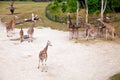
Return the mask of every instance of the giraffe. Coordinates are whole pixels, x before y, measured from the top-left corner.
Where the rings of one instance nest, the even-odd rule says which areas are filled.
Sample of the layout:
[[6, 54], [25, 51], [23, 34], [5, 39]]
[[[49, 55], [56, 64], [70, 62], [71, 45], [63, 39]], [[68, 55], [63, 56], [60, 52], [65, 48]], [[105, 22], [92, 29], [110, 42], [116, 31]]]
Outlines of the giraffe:
[[108, 38], [108, 33], [111, 33], [112, 35], [112, 39], [116, 38], [115, 37], [115, 28], [110, 25], [111, 24], [106, 23], [101, 20], [99, 21], [102, 23], [103, 23], [106, 29], [106, 41]]
[[85, 35], [87, 36], [88, 35], [88, 31], [90, 28], [91, 24], [84, 22], [83, 23], [83, 24], [85, 28]]
[[33, 40], [33, 36], [35, 24], [35, 22], [33, 22], [32, 26], [29, 28], [27, 32], [28, 34], [29, 39], [28, 42], [32, 42]]
[[[13, 33], [14, 27], [15, 29], [16, 20], [18, 17], [19, 16], [14, 16], [12, 20], [11, 18], [11, 20], [6, 27], [7, 35], [7, 37], [11, 37], [10, 36], [9, 34]], [[11, 36], [12, 36], [12, 35], [11, 34]]]
[[89, 24], [90, 27], [87, 29], [86, 34], [86, 40], [88, 40], [89, 36], [92, 36], [93, 39], [95, 39], [95, 32], [96, 28], [95, 30], [95, 25], [93, 25]]
[[[40, 72], [43, 72], [44, 68], [45, 70], [46, 64], [46, 63], [48, 55], [47, 54], [48, 46], [52, 46], [50, 41], [48, 41], [44, 49], [40, 51], [39, 55], [39, 59], [38, 68], [39, 70], [40, 64], [41, 61], [42, 65], [42, 71]], [[44, 71], [47, 72], [47, 70]]]
[[98, 34], [96, 34], [100, 37], [103, 37], [103, 31], [105, 27], [104, 26], [101, 22], [99, 22], [95, 25], [98, 26]]
[[10, 4], [10, 10], [11, 14], [15, 14], [14, 13], [15, 8], [13, 7], [14, 3], [14, 0], [12, 0]]
[[24, 38], [24, 32], [22, 28], [22, 26], [19, 33], [20, 35], [20, 42], [23, 42]]
[[80, 27], [76, 27], [76, 25], [72, 23], [70, 15], [70, 13], [68, 13], [68, 22], [67, 22], [69, 29], [69, 39], [73, 39], [75, 35], [76, 38], [78, 38], [78, 33], [79, 35], [78, 31], [78, 28]]

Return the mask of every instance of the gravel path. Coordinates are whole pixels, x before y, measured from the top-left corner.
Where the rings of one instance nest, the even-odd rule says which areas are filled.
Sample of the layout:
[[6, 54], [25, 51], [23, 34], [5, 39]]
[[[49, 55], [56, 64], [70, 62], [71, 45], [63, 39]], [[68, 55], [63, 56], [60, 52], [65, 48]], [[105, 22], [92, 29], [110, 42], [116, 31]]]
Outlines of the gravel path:
[[[25, 41], [21, 44], [20, 41], [16, 39], [19, 38], [19, 29], [15, 29], [15, 36], [10, 38], [6, 37], [6, 32], [4, 27], [0, 27], [0, 80], [106, 80], [112, 75], [120, 71], [120, 45], [113, 42], [97, 42], [93, 44], [91, 43], [87, 44], [81, 43], [73, 43], [75, 42], [69, 40], [68, 37], [68, 32], [59, 31], [50, 29], [51, 28], [45, 28], [39, 29], [35, 28], [34, 39], [33, 43], [29, 43]], [[39, 70], [37, 69], [38, 61], [38, 57], [39, 51], [43, 49], [45, 47], [47, 40], [50, 40], [53, 46], [48, 48], [48, 58], [47, 62], [48, 72], [43, 72], [42, 73], [40, 69]], [[24, 29], [26, 35], [27, 30], [28, 29]]]

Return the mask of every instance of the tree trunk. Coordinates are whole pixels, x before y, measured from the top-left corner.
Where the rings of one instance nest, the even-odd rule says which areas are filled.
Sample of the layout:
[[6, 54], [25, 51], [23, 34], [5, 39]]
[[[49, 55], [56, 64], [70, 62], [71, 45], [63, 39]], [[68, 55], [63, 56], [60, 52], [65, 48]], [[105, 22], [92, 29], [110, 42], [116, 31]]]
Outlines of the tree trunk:
[[76, 22], [77, 27], [78, 25], [78, 20], [79, 12], [78, 14], [79, 10], [79, 2], [77, 0], [77, 11]]
[[87, 24], [88, 22], [88, 7], [87, 0], [85, 0], [85, 4], [86, 10], [86, 20], [85, 20]]
[[107, 0], [101, 0], [101, 18], [102, 22], [104, 18], [104, 12], [106, 8]]
[[88, 22], [88, 13], [86, 13], [86, 20], [85, 20], [87, 24]]

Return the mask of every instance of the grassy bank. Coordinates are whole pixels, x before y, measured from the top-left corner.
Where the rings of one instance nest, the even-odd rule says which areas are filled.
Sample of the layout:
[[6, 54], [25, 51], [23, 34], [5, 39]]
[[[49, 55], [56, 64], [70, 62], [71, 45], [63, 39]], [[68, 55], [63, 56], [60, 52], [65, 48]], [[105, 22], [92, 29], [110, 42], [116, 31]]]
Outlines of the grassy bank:
[[[17, 22], [23, 21], [25, 18], [30, 18], [32, 13], [37, 14], [41, 19], [41, 21], [37, 21], [36, 26], [39, 26], [50, 27], [54, 29], [65, 30], [67, 30], [66, 24], [57, 23], [49, 20], [49, 19], [46, 18], [45, 14], [45, 10], [46, 6], [50, 3], [48, 2], [15, 2], [14, 7], [16, 8], [15, 11], [15, 15], [19, 16], [19, 20], [18, 18]], [[1, 7], [0, 11], [0, 15], [5, 15], [2, 19], [3, 22], [9, 22], [13, 15], [11, 15], [9, 9], [7, 9], [9, 6], [10, 2], [0, 2], [0, 9]], [[25, 23], [24, 22], [24, 27], [28, 27], [32, 24], [29, 22]], [[17, 27], [21, 26], [19, 25], [15, 26]]]

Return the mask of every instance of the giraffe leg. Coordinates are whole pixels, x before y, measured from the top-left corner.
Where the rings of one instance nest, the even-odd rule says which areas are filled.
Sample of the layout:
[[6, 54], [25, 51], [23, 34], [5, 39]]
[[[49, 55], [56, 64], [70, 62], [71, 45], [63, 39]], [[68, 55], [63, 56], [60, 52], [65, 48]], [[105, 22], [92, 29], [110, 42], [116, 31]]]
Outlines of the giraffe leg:
[[20, 38], [20, 42], [23, 42], [24, 38], [22, 35]]
[[29, 35], [28, 42], [32, 41], [31, 40], [31, 35], [29, 33], [28, 37]]
[[75, 31], [75, 38], [78, 39], [78, 28], [76, 28]]
[[9, 31], [7, 31], [7, 37], [9, 37]]
[[74, 30], [72, 28], [71, 33], [71, 39], [75, 38], [74, 37]]
[[108, 38], [108, 30], [106, 30], [106, 41]]
[[31, 42], [33, 42], [33, 35], [31, 35]]
[[12, 37], [12, 31], [10, 30], [8, 31], [7, 32], [7, 37]]
[[114, 32], [112, 32], [112, 38], [114, 41], [115, 37]]
[[88, 40], [88, 37], [91, 35], [89, 34], [91, 33], [87, 32], [86, 40]]
[[69, 40], [71, 40], [71, 31], [69, 31]]
[[22, 42], [22, 37], [20, 37], [20, 42]]
[[77, 40], [79, 36], [79, 32], [77, 28]]
[[88, 35], [88, 29], [84, 30], [86, 31], [86, 38]]
[[45, 72], [47, 72], [47, 64], [46, 63], [47, 59], [45, 59]]
[[69, 40], [73, 39], [73, 32], [71, 28], [69, 30]]
[[40, 60], [39, 58], [38, 68], [39, 70], [40, 64]]
[[44, 64], [42, 60], [42, 68], [41, 72], [45, 71], [44, 70]]
[[95, 33], [93, 31], [92, 38], [95, 39]]

